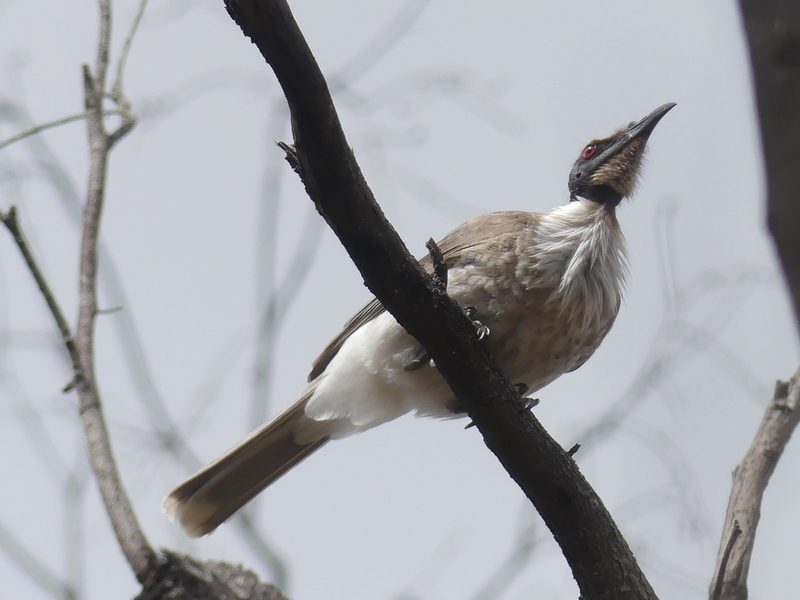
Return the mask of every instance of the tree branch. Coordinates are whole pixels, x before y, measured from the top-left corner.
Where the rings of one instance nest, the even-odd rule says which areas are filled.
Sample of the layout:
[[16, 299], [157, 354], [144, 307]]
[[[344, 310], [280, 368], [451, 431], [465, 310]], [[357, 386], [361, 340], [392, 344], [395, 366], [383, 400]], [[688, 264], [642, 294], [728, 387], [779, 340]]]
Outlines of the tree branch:
[[[120, 546], [137, 578], [144, 585], [148, 584], [159, 559], [144, 536], [123, 485], [115, 462], [101, 403], [94, 367], [94, 325], [97, 312], [97, 243], [106, 182], [108, 154], [114, 142], [104, 129], [102, 105], [103, 92], [99, 80], [92, 79], [88, 67], [84, 67], [84, 90], [90, 151], [87, 199], [84, 210], [84, 223], [80, 250], [79, 309], [75, 340], [79, 352], [82, 376], [75, 385], [79, 398], [79, 408], [89, 451], [89, 457], [105, 507]], [[107, 52], [99, 51], [98, 56], [107, 58]], [[104, 66], [97, 71], [105, 72]]]
[[[121, 482], [114, 460], [103, 415], [93, 367], [92, 344], [93, 326], [74, 337], [63, 313], [35, 259], [18, 221], [15, 206], [6, 213], [0, 212], [0, 219], [10, 231], [54, 318], [73, 366], [74, 380], [66, 387], [76, 389], [79, 396], [79, 408], [86, 435], [89, 455], [107, 511], [120, 544], [132, 568], [141, 582], [145, 583], [152, 574], [152, 568], [158, 561], [155, 554], [145, 539]], [[90, 304], [85, 297], [86, 291], [81, 285], [81, 311]]]
[[516, 392], [478, 340], [468, 316], [427, 277], [383, 215], [363, 177], [343, 133], [325, 81], [284, 0], [226, 0], [229, 14], [253, 41], [276, 74], [289, 103], [301, 177], [312, 200], [347, 249], [369, 287], [400, 323], [427, 348], [443, 375], [480, 430], [487, 444], [536, 506], [564, 552], [585, 600], [606, 599], [652, 599], [656, 598], [614, 522], [571, 459], [523, 406]]
[[715, 574], [712, 580], [711, 600], [747, 600], [747, 579], [764, 492], [788, 442], [800, 419], [800, 368], [788, 382], [777, 382], [774, 396], [768, 407], [752, 443], [744, 458], [734, 471], [733, 484], [728, 506]]
[[[7, 139], [0, 142], [0, 150], [16, 142], [36, 134], [42, 131], [87, 118], [85, 113], [81, 113], [42, 124], [29, 128]], [[113, 110], [104, 112], [105, 115], [112, 115], [121, 114], [120, 111]]]
[[127, 36], [124, 41], [123, 48], [118, 61], [115, 78], [111, 91], [111, 97], [117, 102], [124, 105], [124, 108], [129, 111], [130, 105], [124, 93], [123, 80], [124, 82], [124, 71], [130, 51], [134, 37], [140, 24], [146, 8], [148, 0], [140, 0], [139, 6]]
[[19, 224], [16, 207], [12, 206], [7, 213], [0, 211], [0, 219], [9, 230], [41, 292], [55, 321], [70, 358], [74, 373], [74, 382], [83, 377], [79, 354], [68, 323], [56, 299], [34, 257], [32, 251], [25, 235]]
[[739, 0], [749, 46], [765, 165], [767, 194], [767, 218], [793, 302], [796, 324], [800, 327], [800, 204], [797, 200], [797, 171], [800, 164], [800, 4], [794, 0]]
[[98, 241], [107, 172], [108, 155], [114, 143], [130, 130], [135, 122], [123, 114], [121, 126], [110, 134], [105, 131], [103, 111], [104, 84], [108, 63], [108, 49], [110, 30], [110, 6], [108, 2], [100, 0], [101, 23], [96, 70], [98, 76], [93, 78], [87, 65], [83, 69], [84, 96], [89, 144], [89, 173], [80, 252], [79, 297], [79, 310], [75, 338], [75, 343], [79, 353], [82, 377], [75, 383], [79, 398], [79, 409], [89, 450], [89, 456], [103, 501], [119, 544], [138, 580], [145, 586], [151, 581], [159, 559], [147, 541], [139, 525], [117, 469], [102, 409], [101, 400], [94, 369], [94, 326], [97, 313], [97, 295]]

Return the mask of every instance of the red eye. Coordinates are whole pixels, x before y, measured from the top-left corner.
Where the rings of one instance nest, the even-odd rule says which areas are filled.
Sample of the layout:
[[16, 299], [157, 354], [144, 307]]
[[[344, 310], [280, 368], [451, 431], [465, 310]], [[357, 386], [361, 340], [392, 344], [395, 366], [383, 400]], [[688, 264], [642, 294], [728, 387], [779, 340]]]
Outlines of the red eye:
[[585, 147], [582, 154], [583, 158], [587, 158], [587, 159], [591, 157], [595, 154], [597, 148], [596, 145], [590, 144]]

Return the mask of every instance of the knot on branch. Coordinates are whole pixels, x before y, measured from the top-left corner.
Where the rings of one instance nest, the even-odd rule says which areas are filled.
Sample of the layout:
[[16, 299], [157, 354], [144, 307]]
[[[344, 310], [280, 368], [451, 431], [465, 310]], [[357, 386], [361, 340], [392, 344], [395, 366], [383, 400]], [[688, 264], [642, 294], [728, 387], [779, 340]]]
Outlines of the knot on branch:
[[179, 554], [164, 550], [162, 554], [162, 561], [150, 584], [145, 587], [136, 600], [154, 600], [164, 598], [179, 600], [288, 600], [274, 584], [260, 582], [256, 574], [238, 565], [215, 561], [203, 562], [186, 555]]

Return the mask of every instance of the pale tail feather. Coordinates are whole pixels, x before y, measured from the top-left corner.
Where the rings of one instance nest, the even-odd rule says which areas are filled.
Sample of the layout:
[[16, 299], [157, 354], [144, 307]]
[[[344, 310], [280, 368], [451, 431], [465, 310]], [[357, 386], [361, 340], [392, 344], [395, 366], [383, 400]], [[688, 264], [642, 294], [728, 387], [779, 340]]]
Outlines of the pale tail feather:
[[[325, 426], [306, 417], [304, 410], [307, 402], [313, 392], [312, 387], [293, 404], [276, 417], [220, 457], [174, 489], [163, 501], [162, 508], [171, 520], [179, 522], [188, 536], [197, 537], [210, 533], [235, 513], [256, 495], [290, 469], [329, 440]], [[294, 434], [299, 425], [304, 433], [302, 443], [297, 442]], [[321, 432], [315, 439], [307, 433], [316, 429]]]

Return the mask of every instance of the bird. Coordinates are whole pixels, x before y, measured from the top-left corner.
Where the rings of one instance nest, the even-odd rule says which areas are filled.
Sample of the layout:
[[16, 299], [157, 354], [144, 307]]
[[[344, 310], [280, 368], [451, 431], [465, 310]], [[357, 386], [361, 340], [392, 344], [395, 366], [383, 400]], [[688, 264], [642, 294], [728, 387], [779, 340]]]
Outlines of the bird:
[[[589, 141], [582, 149], [568, 176], [569, 201], [545, 213], [517, 211], [494, 212], [473, 218], [446, 235], [438, 245], [447, 268], [447, 293], [472, 316], [499, 367], [524, 396], [529, 396], [562, 375], [580, 367], [592, 356], [614, 323], [620, 307], [628, 267], [627, 250], [616, 212], [622, 199], [631, 196], [637, 186], [647, 142], [657, 124], [676, 104], [668, 103], [607, 137]], [[210, 533], [281, 476], [330, 441], [373, 428], [408, 413], [439, 418], [465, 417], [465, 412], [423, 348], [375, 298], [349, 320], [313, 363], [307, 386], [292, 405], [170, 492], [163, 501], [162, 510], [192, 538]], [[433, 259], [426, 255], [419, 262], [430, 274], [434, 270]]]

